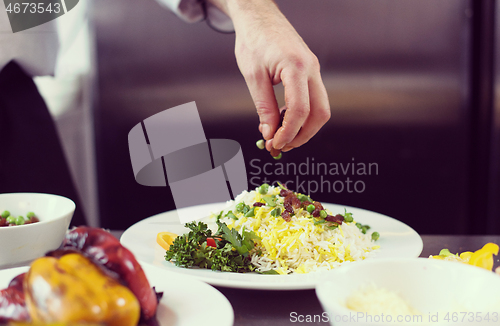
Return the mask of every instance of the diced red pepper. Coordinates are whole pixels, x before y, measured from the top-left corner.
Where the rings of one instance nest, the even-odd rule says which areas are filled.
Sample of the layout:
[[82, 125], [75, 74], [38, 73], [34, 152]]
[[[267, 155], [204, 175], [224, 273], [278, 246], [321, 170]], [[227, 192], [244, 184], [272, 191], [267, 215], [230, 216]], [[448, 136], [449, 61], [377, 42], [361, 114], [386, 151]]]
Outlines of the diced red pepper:
[[208, 237], [207, 240], [207, 246], [211, 246], [212, 247], [217, 248], [216, 243], [214, 238]]

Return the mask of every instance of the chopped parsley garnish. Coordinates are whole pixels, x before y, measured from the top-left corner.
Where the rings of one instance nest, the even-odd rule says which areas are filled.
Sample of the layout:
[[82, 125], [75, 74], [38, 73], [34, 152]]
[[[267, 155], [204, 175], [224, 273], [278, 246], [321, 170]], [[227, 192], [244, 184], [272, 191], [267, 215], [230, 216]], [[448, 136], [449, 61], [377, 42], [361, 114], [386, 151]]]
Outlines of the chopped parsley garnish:
[[[192, 231], [188, 233], [177, 237], [166, 253], [165, 258], [168, 261], [173, 261], [176, 266], [187, 267], [191, 267], [195, 266], [215, 270], [233, 272], [250, 272], [256, 269], [250, 262], [249, 252], [254, 249], [254, 240], [261, 239], [252, 231], [241, 230], [243, 235], [238, 233], [235, 229], [229, 229], [226, 224], [217, 220], [217, 224], [219, 228], [216, 234], [212, 236], [212, 232], [205, 223], [201, 222], [197, 223], [193, 222], [184, 225]], [[217, 249], [207, 245], [207, 238], [214, 237]]]

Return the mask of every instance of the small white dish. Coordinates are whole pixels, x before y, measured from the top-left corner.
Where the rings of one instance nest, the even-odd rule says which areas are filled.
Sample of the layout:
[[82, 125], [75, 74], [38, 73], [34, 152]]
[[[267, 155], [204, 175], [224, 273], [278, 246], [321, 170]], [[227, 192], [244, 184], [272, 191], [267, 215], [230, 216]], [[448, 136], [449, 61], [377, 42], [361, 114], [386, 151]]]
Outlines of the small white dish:
[[[494, 273], [477, 267], [465, 264], [424, 258], [415, 259], [390, 259], [368, 260], [331, 271], [325, 281], [317, 285], [316, 292], [324, 310], [327, 314], [331, 325], [340, 326], [354, 325], [361, 326], [402, 325], [406, 326], [421, 325], [500, 325], [500, 277]], [[421, 314], [395, 316], [358, 312], [346, 308], [346, 300], [355, 292], [370, 284], [396, 293], [411, 307]]]
[[[181, 235], [189, 231], [179, 221], [177, 211], [174, 210], [156, 215], [138, 222], [125, 231], [120, 240], [123, 245], [132, 251], [138, 261], [160, 267], [164, 270], [186, 275], [213, 285], [233, 288], [271, 290], [287, 290], [314, 289], [316, 285], [322, 278], [323, 272], [319, 272], [304, 274], [280, 275], [264, 275], [253, 273], [235, 273], [214, 271], [205, 269], [185, 268], [175, 266], [172, 262], [164, 261], [165, 250], [156, 243], [156, 237], [159, 232], [166, 231]], [[393, 218], [377, 213], [353, 207], [333, 204], [323, 203], [324, 207], [335, 213], [343, 213], [345, 208], [354, 215], [355, 219], [361, 223], [370, 225], [372, 230], [380, 233], [380, 239], [375, 243], [381, 247], [370, 259], [376, 259], [390, 257], [418, 257], [423, 249], [422, 239], [411, 227]], [[217, 211], [224, 203], [193, 206], [181, 209], [195, 218], [205, 216], [211, 212]]]
[[14, 216], [25, 216], [29, 212], [34, 212], [40, 221], [36, 223], [24, 225], [0, 227], [0, 268], [4, 268], [25, 265], [34, 259], [44, 255], [48, 251], [56, 249], [60, 246], [71, 221], [75, 208], [75, 203], [70, 199], [57, 195], [38, 193], [8, 193], [4, 194], [0, 194], [0, 213], [7, 209]]
[[[163, 296], [158, 307], [156, 318], [160, 326], [191, 326], [195, 325], [214, 326], [232, 326], [234, 321], [234, 313], [231, 305], [224, 295], [214, 288], [207, 284], [200, 281], [196, 281], [182, 275], [167, 272], [152, 266], [141, 265], [152, 287], [154, 285], [156, 292], [163, 292]], [[29, 267], [20, 267], [4, 270], [0, 270], [0, 289], [6, 288], [12, 278], [24, 272], [28, 271]]]

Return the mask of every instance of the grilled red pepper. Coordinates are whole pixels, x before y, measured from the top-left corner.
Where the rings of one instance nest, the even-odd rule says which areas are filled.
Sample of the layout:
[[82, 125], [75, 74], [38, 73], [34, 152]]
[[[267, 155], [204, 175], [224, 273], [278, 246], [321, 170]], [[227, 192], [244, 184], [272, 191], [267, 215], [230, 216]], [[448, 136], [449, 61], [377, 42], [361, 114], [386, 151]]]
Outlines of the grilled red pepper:
[[118, 279], [122, 281], [132, 291], [139, 301], [143, 318], [146, 320], [153, 318], [156, 312], [158, 302], [156, 292], [151, 288], [144, 272], [132, 253], [120, 244], [119, 240], [103, 229], [82, 226], [74, 229], [67, 233], [62, 245], [63, 250], [76, 250], [82, 253], [91, 259], [96, 263], [105, 267], [118, 275]]
[[23, 289], [23, 281], [25, 277], [25, 273], [24, 273], [17, 276], [13, 279], [11, 281], [6, 289], [0, 290], [0, 324], [6, 323], [10, 320], [23, 321], [29, 321], [30, 317], [25, 303], [25, 297]]

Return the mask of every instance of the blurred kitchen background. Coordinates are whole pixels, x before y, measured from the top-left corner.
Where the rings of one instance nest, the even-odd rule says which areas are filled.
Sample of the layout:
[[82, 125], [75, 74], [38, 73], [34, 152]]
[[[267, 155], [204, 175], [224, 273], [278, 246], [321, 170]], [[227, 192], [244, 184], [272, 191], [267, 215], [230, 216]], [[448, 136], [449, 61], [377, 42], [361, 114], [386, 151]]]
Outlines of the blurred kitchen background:
[[[278, 0], [280, 8], [319, 59], [332, 110], [332, 119], [308, 144], [283, 155], [281, 163], [321, 162], [326, 163], [377, 163], [379, 174], [336, 176], [322, 175], [298, 176], [305, 181], [361, 180], [366, 185], [363, 192], [318, 191], [310, 194], [316, 200], [359, 207], [388, 215], [404, 222], [422, 234], [491, 234], [500, 232], [500, 73], [498, 62], [500, 50], [500, 7], [496, 1], [435, 0], [332, 0], [328, 1]], [[225, 138], [237, 140], [242, 147], [249, 179], [257, 172], [253, 165], [277, 164], [267, 153], [256, 148], [255, 143], [260, 137], [257, 116], [249, 93], [234, 59], [234, 34], [217, 33], [204, 23], [187, 24], [154, 0], [93, 0], [87, 17], [88, 27], [79, 48], [75, 50], [86, 62], [74, 81], [70, 98], [54, 100], [52, 107], [81, 198], [88, 223], [112, 229], [125, 229], [140, 220], [175, 207], [169, 188], [145, 187], [135, 182], [128, 151], [127, 134], [133, 126], [153, 114], [190, 101], [196, 101], [207, 138]], [[267, 177], [272, 180], [295, 180], [295, 175]], [[275, 87], [281, 102], [283, 94], [281, 87]]]

